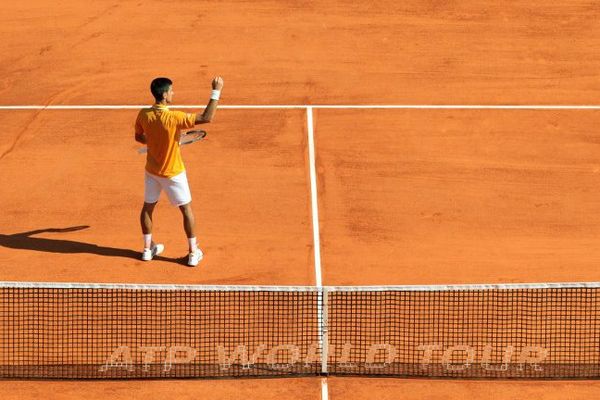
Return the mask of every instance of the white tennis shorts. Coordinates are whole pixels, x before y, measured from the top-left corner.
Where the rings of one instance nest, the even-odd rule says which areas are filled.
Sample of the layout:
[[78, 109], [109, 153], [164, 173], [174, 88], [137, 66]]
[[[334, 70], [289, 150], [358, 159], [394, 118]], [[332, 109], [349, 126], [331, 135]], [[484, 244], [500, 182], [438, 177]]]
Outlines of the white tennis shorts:
[[159, 199], [162, 190], [165, 191], [171, 204], [175, 206], [180, 206], [189, 203], [192, 199], [186, 173], [185, 171], [173, 177], [169, 178], [157, 176], [145, 171], [145, 190], [144, 201], [147, 203], [156, 203]]

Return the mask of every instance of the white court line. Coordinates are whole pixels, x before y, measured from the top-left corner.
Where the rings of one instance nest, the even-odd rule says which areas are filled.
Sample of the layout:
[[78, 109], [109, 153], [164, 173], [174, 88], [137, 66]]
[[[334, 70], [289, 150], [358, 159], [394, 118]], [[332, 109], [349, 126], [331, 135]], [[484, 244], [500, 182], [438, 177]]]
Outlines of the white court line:
[[564, 109], [568, 110], [573, 109], [600, 109], [600, 105], [316, 105], [310, 107], [320, 109], [502, 109], [525, 110], [533, 109], [534, 110], [557, 110]]
[[[322, 278], [320, 248], [320, 236], [316, 171], [316, 162], [314, 138], [314, 132], [313, 111], [311, 107], [306, 108], [307, 120], [308, 143], [311, 198], [312, 221], [313, 227], [314, 258], [315, 266], [315, 282], [317, 287], [322, 288]], [[319, 316], [321, 320], [319, 324], [319, 338], [321, 338], [321, 372], [327, 374], [328, 352], [327, 315], [327, 293], [324, 288], [323, 299], [318, 304]], [[327, 378], [321, 378], [321, 400], [328, 400], [328, 391]]]
[[[600, 105], [352, 105], [347, 105], [219, 105], [218, 109], [330, 109], [459, 109], [470, 110], [468, 109], [497, 110], [600, 110]], [[40, 105], [1, 105], [0, 110], [105, 110], [137, 109], [148, 107], [148, 105], [50, 105], [46, 106]], [[181, 109], [203, 109], [207, 105], [173, 105], [172, 108]]]
[[328, 400], [328, 385], [327, 378], [322, 378], [321, 381], [321, 399], [324, 400]]
[[308, 146], [309, 160], [310, 190], [311, 188], [311, 205], [312, 217], [314, 252], [315, 274], [315, 283], [317, 287], [322, 287], [321, 259], [320, 250], [320, 233], [319, 224], [318, 201], [316, 174], [316, 163], [314, 137], [313, 115], [312, 108], [308, 107], [306, 111], [307, 119]]

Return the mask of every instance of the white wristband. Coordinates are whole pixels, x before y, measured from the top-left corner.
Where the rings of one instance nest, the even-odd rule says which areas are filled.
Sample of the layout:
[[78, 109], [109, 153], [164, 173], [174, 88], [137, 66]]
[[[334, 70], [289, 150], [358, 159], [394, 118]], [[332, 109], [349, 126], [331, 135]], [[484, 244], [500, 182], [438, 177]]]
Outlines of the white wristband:
[[219, 100], [221, 91], [219, 90], [212, 90], [211, 96], [210, 99], [213, 100]]

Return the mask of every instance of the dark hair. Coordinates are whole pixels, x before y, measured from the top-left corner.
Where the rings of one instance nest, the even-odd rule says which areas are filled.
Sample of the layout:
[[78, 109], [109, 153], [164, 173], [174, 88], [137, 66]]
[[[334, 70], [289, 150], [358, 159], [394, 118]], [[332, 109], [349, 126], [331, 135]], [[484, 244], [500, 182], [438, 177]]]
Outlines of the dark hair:
[[160, 77], [153, 80], [150, 86], [150, 89], [156, 101], [159, 102], [163, 100], [163, 94], [169, 90], [169, 88], [173, 83], [169, 78]]

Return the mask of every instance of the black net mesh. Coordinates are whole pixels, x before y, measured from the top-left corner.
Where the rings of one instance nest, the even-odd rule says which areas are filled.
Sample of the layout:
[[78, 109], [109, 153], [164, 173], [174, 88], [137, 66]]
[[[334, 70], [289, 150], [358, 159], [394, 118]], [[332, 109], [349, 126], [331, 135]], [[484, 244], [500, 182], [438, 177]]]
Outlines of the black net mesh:
[[[113, 287], [0, 287], [0, 378], [163, 378], [287, 376], [328, 374], [343, 375], [484, 378], [600, 378], [600, 288], [588, 285], [561, 287], [427, 289], [385, 288], [209, 288]], [[323, 365], [324, 354], [329, 362]]]

